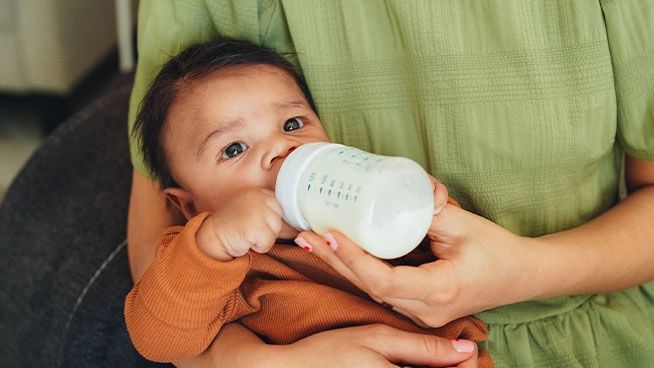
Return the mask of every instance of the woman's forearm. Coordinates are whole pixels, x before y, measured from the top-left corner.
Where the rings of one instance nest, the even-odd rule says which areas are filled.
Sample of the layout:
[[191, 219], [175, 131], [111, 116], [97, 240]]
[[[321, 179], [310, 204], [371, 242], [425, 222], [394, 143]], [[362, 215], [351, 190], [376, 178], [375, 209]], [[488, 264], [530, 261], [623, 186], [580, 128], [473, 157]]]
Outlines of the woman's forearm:
[[184, 223], [185, 219], [173, 206], [167, 206], [165, 196], [159, 188], [158, 184], [140, 173], [134, 169], [129, 207], [127, 230], [128, 255], [133, 281], [139, 280], [145, 271], [153, 261], [157, 245], [166, 228], [173, 225]]
[[532, 258], [540, 261], [535, 269], [534, 288], [540, 294], [534, 295], [527, 299], [532, 299], [551, 296], [608, 292], [632, 287], [654, 279], [654, 186], [650, 185], [641, 187], [609, 211], [580, 227], [535, 239], [539, 246], [533, 247], [534, 251], [540, 252], [538, 257]]
[[206, 351], [198, 356], [175, 362], [174, 365], [181, 368], [195, 368], [236, 367], [251, 367], [266, 361], [265, 352], [268, 346], [253, 333], [238, 323], [232, 323], [224, 326]]

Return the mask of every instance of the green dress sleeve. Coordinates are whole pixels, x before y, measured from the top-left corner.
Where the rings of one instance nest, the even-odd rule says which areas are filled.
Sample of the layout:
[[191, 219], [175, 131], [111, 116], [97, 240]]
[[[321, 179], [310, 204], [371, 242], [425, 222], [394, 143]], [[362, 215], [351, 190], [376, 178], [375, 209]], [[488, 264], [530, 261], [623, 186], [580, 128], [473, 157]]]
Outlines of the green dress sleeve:
[[611, 53], [617, 100], [618, 138], [623, 146], [626, 153], [637, 158], [654, 160], [654, 3], [650, 1], [603, 1], [602, 5]]

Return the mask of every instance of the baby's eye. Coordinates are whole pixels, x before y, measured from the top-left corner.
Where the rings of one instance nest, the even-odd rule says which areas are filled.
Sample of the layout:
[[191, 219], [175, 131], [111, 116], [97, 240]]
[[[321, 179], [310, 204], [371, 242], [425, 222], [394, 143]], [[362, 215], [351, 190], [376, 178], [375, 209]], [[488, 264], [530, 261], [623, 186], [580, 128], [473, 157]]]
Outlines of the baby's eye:
[[229, 144], [224, 150], [221, 157], [224, 159], [228, 159], [236, 156], [242, 153], [248, 149], [248, 147], [244, 144], [240, 142], [236, 142]]
[[287, 120], [284, 124], [284, 131], [291, 131], [296, 130], [304, 126], [304, 122], [301, 120], [297, 118], [292, 118]]

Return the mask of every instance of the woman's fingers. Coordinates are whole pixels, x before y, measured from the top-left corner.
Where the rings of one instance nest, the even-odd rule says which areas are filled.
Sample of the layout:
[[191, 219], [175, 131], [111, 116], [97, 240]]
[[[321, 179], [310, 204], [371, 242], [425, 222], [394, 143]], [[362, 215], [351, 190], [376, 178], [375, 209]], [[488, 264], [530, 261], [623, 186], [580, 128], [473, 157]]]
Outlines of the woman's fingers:
[[432, 290], [440, 287], [435, 275], [439, 271], [433, 262], [430, 267], [393, 266], [367, 253], [338, 231], [332, 231], [327, 236], [330, 246], [324, 238], [314, 233], [308, 232], [301, 233], [295, 241], [304, 248], [308, 249], [361, 289], [367, 292], [371, 297], [379, 302], [385, 302], [403, 310], [413, 310], [420, 301], [428, 298]]
[[438, 214], [447, 203], [449, 195], [446, 187], [437, 179], [430, 175], [430, 179], [433, 185], [434, 189], [434, 214]]
[[334, 243], [328, 245], [323, 237], [312, 232], [305, 231], [299, 234], [295, 239], [295, 243], [302, 248], [313, 253], [327, 263], [339, 273], [345, 277], [351, 282], [361, 289], [365, 291], [366, 289], [354, 272], [345, 265], [337, 256], [333, 249], [338, 244]]
[[391, 362], [409, 364], [413, 366], [452, 366], [458, 364], [467, 357], [472, 357], [467, 361], [473, 361], [474, 365], [465, 365], [476, 368], [476, 355], [477, 347], [474, 342], [466, 340], [453, 340], [432, 336], [405, 332], [393, 329], [386, 326], [373, 325], [369, 337], [364, 343], [373, 350], [384, 353]]
[[[475, 343], [467, 340], [452, 340], [441, 337], [406, 332], [383, 325], [376, 324], [332, 330], [316, 334], [283, 348], [292, 350], [296, 361], [312, 361], [311, 367], [333, 366], [346, 367], [395, 367], [404, 365], [417, 366], [446, 367], [452, 366], [465, 367], [476, 367], [477, 361], [477, 348]], [[338, 351], [337, 356], [332, 353]]]

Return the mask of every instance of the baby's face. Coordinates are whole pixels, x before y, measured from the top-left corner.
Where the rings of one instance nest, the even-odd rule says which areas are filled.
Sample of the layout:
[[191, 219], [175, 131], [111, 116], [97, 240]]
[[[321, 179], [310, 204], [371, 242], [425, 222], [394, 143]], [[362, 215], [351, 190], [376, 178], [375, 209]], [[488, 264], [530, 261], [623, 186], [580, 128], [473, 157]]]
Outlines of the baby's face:
[[219, 71], [188, 85], [171, 107], [164, 132], [164, 145], [174, 178], [178, 184], [192, 195], [197, 212], [214, 211], [237, 190], [250, 187], [259, 187], [274, 190], [276, 178], [281, 165], [288, 155], [297, 147], [305, 143], [329, 140], [320, 121], [292, 77], [280, 69], [267, 65], [252, 65], [235, 67]]

